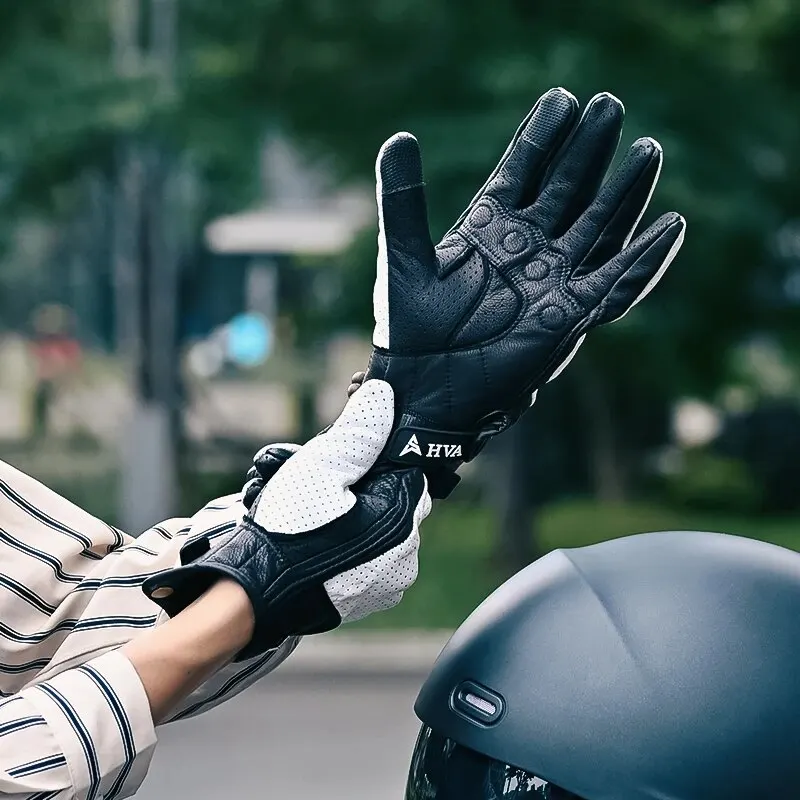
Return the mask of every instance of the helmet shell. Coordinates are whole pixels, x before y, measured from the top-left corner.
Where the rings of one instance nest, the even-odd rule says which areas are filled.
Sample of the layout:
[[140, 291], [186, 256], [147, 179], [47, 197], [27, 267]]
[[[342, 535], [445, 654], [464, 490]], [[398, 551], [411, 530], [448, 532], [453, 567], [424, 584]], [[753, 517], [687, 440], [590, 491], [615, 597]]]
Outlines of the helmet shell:
[[[416, 713], [425, 724], [461, 745], [544, 778], [588, 800], [750, 800], [755, 797], [780, 800], [800, 797], [800, 555], [781, 547], [721, 533], [665, 532], [631, 536], [587, 547], [554, 551], [530, 565], [501, 586], [465, 621], [442, 651], [415, 704]], [[465, 692], [484, 709], [470, 715]]]

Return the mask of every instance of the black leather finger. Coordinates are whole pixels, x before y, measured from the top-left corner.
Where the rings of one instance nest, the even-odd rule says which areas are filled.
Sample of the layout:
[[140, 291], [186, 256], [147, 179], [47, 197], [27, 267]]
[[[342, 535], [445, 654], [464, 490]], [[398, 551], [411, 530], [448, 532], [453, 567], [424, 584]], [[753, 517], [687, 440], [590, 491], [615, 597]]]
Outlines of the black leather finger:
[[547, 235], [553, 237], [560, 236], [571, 226], [593, 201], [617, 150], [621, 135], [624, 117], [624, 109], [621, 102], [611, 94], [603, 93], [592, 99], [587, 107], [581, 120], [544, 183], [537, 198], [528, 198], [535, 203], [531, 211], [533, 216]]
[[242, 499], [245, 508], [250, 509], [267, 482], [276, 474], [278, 470], [294, 452], [286, 448], [272, 445], [263, 448], [255, 456], [253, 465], [246, 474], [246, 482], [243, 488]]
[[258, 476], [249, 478], [243, 489], [242, 496], [242, 503], [248, 510], [251, 509], [256, 499], [266, 484], [266, 482]]
[[591, 298], [599, 307], [600, 312], [595, 324], [604, 324], [618, 319], [643, 298], [656, 284], [668, 267], [682, 244], [685, 230], [685, 220], [678, 214], [673, 212], [663, 216], [652, 225], [619, 255], [587, 276], [571, 281], [570, 285], [575, 294], [586, 299], [588, 305]]
[[503, 158], [480, 194], [492, 196], [504, 204], [514, 208], [522, 207], [525, 203], [525, 198], [530, 186], [538, 186], [559, 149], [572, 130], [577, 119], [578, 103], [574, 96], [563, 88], [556, 88], [551, 90], [541, 97], [517, 131]]
[[591, 205], [559, 242], [558, 247], [569, 256], [571, 263], [577, 267], [576, 275], [587, 274], [594, 268], [606, 262], [622, 250], [647, 206], [660, 172], [663, 155], [660, 145], [654, 139], [644, 138], [634, 143], [619, 166], [604, 185]]
[[261, 450], [254, 459], [254, 468], [257, 472], [259, 477], [266, 482], [270, 480], [277, 472], [280, 467], [293, 455], [293, 451], [282, 447], [271, 446]]

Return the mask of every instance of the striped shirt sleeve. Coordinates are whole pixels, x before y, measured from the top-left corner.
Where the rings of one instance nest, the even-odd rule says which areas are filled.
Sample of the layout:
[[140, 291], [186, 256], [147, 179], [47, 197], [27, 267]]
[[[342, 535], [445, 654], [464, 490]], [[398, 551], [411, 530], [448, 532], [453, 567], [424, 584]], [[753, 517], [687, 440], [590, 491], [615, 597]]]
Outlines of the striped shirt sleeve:
[[[142, 592], [141, 584], [147, 576], [179, 564], [181, 547], [187, 542], [206, 536], [213, 546], [240, 522], [244, 511], [239, 494], [215, 499], [190, 518], [169, 519], [133, 538], [102, 522], [27, 475], [0, 461], [0, 799], [128, 797], [139, 787], [147, 768], [155, 742], [147, 699], [134, 669], [118, 650], [128, 642], [165, 621], [166, 615]], [[224, 667], [174, 709], [170, 722], [200, 715], [240, 693], [285, 660], [299, 643], [291, 638], [275, 651]]]
[[0, 797], [12, 800], [96, 800], [115, 800], [135, 794], [147, 771], [157, 741], [145, 691], [133, 665], [120, 653], [115, 651], [91, 660], [79, 667], [65, 671], [48, 681], [37, 684], [0, 703]]
[[[241, 693], [265, 675], [271, 672], [290, 656], [300, 642], [300, 637], [290, 637], [276, 649], [242, 662], [231, 663], [211, 677], [176, 708], [165, 724], [190, 718], [206, 712]], [[241, 502], [241, 495], [237, 494], [214, 499], [194, 515], [180, 532], [181, 542], [190, 542], [206, 536], [213, 548], [222, 535], [230, 531], [240, 522], [245, 510]]]

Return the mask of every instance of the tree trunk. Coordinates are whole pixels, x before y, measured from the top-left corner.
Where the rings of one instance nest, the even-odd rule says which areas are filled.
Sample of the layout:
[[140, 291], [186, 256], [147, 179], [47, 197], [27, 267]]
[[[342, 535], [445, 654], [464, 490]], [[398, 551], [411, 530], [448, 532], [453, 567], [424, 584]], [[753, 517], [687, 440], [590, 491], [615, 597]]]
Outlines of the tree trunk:
[[297, 401], [298, 403], [298, 422], [299, 442], [305, 443], [315, 436], [320, 430], [319, 422], [317, 412], [317, 396], [315, 386], [304, 379], [298, 391]]
[[596, 498], [604, 503], [619, 503], [624, 501], [627, 494], [627, 484], [622, 455], [620, 451], [614, 416], [613, 400], [607, 380], [592, 364], [584, 361], [575, 373], [579, 396], [583, 407], [589, 444], [588, 456], [590, 472]]
[[543, 553], [543, 549], [537, 542], [535, 534], [535, 521], [539, 500], [536, 493], [535, 470], [536, 449], [533, 442], [534, 437], [535, 415], [528, 412], [512, 429], [504, 434], [498, 442], [497, 455], [501, 462], [497, 471], [497, 504], [499, 529], [497, 539], [496, 564], [505, 576], [510, 576], [529, 564]]

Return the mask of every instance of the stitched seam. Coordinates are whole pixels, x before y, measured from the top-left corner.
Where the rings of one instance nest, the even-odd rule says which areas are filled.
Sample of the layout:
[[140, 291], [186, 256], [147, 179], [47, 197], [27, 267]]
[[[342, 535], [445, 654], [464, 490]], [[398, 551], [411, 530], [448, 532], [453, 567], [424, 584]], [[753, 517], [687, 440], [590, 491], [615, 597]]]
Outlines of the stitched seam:
[[452, 381], [451, 368], [451, 357], [448, 352], [445, 357], [445, 395], [448, 412], [452, 414], [453, 412]]

